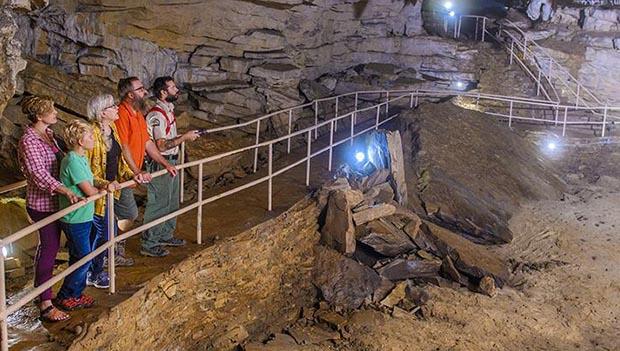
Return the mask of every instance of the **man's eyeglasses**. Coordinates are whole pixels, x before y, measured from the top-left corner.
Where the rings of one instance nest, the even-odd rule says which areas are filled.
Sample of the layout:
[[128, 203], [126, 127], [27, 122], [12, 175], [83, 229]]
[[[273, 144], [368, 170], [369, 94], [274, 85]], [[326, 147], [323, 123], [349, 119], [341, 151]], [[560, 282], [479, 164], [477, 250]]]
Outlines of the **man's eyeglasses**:
[[139, 87], [135, 89], [132, 90], [132, 92], [135, 91], [141, 91], [141, 90], [145, 91], [147, 90], [143, 87], [145, 86], [140, 86], [142, 87]]
[[106, 107], [102, 110], [105, 110], [113, 108], [117, 108], [118, 106], [116, 104], [112, 104], [112, 105]]

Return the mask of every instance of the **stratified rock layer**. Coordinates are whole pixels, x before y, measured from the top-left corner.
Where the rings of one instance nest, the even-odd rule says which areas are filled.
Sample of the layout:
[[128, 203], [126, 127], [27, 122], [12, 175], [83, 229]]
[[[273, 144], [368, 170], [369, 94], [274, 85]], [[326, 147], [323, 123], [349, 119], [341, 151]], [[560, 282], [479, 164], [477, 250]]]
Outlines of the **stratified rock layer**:
[[281, 329], [285, 325], [298, 317], [301, 307], [311, 305], [317, 292], [312, 285], [311, 274], [315, 259], [313, 247], [319, 242], [317, 223], [318, 210], [314, 201], [305, 199], [298, 203], [289, 211], [246, 232], [204, 250], [188, 258], [170, 270], [149, 281], [146, 286], [131, 297], [113, 308], [90, 326], [85, 336], [73, 343], [69, 350], [135, 350], [138, 344], [140, 349], [201, 349], [232, 350], [237, 344], [252, 336], [263, 337]]
[[410, 207], [422, 206], [429, 217], [462, 233], [478, 243], [507, 243], [513, 238], [508, 226], [508, 220], [520, 205], [531, 200], [558, 199], [564, 189], [564, 183], [556, 177], [550, 162], [543, 162], [543, 157], [535, 145], [511, 131], [505, 124], [475, 111], [464, 110], [448, 102], [440, 104], [428, 104], [415, 111], [402, 114], [400, 128], [403, 138]]

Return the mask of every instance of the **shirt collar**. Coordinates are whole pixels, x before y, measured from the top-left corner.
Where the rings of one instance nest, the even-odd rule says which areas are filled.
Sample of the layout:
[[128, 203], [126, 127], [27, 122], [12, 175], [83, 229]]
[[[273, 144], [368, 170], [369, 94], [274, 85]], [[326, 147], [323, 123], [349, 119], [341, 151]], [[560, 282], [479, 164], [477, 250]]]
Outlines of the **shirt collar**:
[[157, 99], [156, 101], [156, 105], [163, 109], [168, 113], [173, 113], [174, 111], [174, 106], [172, 103], [164, 101], [160, 99]]

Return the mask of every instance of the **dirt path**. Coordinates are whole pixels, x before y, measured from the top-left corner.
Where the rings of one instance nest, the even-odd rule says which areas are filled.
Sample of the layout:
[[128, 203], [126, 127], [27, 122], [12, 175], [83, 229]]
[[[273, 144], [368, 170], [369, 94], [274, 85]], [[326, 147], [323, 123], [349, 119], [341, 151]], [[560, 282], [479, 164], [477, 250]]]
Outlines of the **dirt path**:
[[510, 225], [516, 237], [512, 243], [496, 250], [514, 262], [514, 288], [503, 288], [495, 299], [464, 290], [456, 291], [450, 289], [431, 287], [432, 301], [429, 305], [430, 316], [425, 320], [419, 320], [414, 317], [394, 317], [371, 310], [357, 312], [350, 319], [351, 340], [346, 349], [359, 350], [620, 350], [620, 239], [620, 216], [616, 215], [620, 204], [620, 192], [589, 186], [562, 201], [537, 203], [524, 206], [512, 219]]

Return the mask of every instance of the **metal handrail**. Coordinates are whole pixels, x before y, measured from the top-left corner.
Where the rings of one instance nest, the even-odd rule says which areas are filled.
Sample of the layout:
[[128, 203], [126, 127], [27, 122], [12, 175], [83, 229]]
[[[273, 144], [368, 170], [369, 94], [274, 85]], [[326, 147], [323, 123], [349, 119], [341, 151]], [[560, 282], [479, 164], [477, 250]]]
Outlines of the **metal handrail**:
[[[260, 125], [261, 121], [279, 114], [286, 113], [299, 109], [315, 105], [320, 102], [332, 101], [351, 96], [367, 94], [389, 94], [406, 92], [412, 90], [401, 89], [399, 90], [368, 90], [345, 93], [339, 95], [317, 99], [310, 102], [267, 114], [242, 123], [234, 124], [226, 126], [207, 129], [207, 133], [212, 133], [241, 128], [247, 126], [254, 124]], [[496, 98], [497, 101], [516, 102], [527, 102], [534, 105], [538, 104], [542, 104], [546, 106], [555, 106], [558, 108], [563, 108], [567, 106], [551, 100], [544, 100], [527, 97], [511, 96], [494, 94], [482, 93], [470, 93], [457, 90], [417, 89], [417, 91], [421, 92], [442, 93], [448, 95], [463, 95], [470, 96], [473, 94], [477, 97], [486, 98]], [[7, 192], [17, 190], [26, 186], [26, 181], [22, 180], [11, 184], [0, 187], [0, 195]], [[586, 107], [572, 106], [568, 108], [579, 110], [583, 109], [592, 110], [604, 110], [605, 106], [592, 107], [590, 106]], [[620, 111], [620, 107], [607, 106], [607, 111]], [[259, 138], [259, 128], [257, 128], [257, 142]], [[256, 161], [257, 157], [255, 157], [255, 162], [254, 169], [256, 169]], [[611, 118], [619, 118], [615, 117], [607, 116]]]

